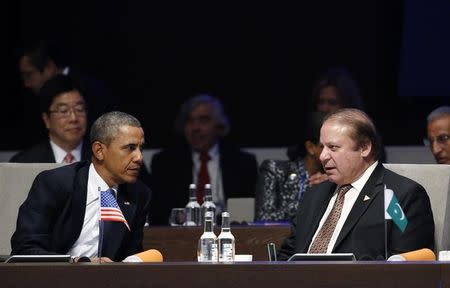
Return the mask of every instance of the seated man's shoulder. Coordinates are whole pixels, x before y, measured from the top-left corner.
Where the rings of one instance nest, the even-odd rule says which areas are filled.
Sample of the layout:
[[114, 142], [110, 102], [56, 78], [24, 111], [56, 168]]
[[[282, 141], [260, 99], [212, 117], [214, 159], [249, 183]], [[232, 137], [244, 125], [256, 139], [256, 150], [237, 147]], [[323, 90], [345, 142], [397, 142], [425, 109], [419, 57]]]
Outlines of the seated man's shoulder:
[[[388, 169], [385, 169], [385, 171], [384, 180], [386, 184], [386, 188], [391, 189], [392, 189], [398, 193], [401, 191], [394, 189], [400, 186], [402, 191], [408, 191], [412, 189], [425, 191], [424, 187], [419, 183], [405, 176], [396, 173]], [[393, 186], [389, 186], [389, 184], [391, 185]]]
[[35, 145], [28, 149], [20, 151], [12, 156], [9, 162], [16, 163], [50, 163], [54, 162], [54, 158], [51, 153], [53, 153], [49, 143], [46, 141]]

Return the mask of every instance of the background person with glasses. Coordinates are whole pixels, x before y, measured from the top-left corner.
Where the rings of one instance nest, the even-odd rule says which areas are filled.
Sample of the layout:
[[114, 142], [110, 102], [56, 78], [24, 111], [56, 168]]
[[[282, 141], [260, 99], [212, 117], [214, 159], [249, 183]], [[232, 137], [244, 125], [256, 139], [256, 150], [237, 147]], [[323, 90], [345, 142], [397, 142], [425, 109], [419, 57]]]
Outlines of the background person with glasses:
[[430, 147], [431, 151], [435, 158], [437, 163], [442, 164], [450, 164], [450, 106], [440, 106], [434, 110], [428, 115], [427, 120], [427, 138], [424, 139], [424, 144]]
[[79, 86], [71, 77], [60, 74], [55, 76], [47, 81], [41, 89], [39, 95], [40, 105], [40, 109], [43, 121], [48, 132], [48, 139], [31, 147], [30, 149], [19, 152], [11, 158], [10, 162], [29, 163], [70, 163], [83, 160], [88, 160], [90, 157], [90, 152], [89, 145], [84, 145], [84, 138], [87, 128], [87, 113], [86, 104]]

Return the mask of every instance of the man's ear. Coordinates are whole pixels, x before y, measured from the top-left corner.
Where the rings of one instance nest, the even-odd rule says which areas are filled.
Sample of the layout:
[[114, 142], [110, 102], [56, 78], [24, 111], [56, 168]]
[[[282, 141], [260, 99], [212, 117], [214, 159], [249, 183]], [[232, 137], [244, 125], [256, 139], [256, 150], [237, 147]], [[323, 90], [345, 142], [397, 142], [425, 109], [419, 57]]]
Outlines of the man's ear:
[[92, 153], [93, 157], [95, 157], [98, 161], [102, 161], [104, 158], [104, 151], [106, 147], [104, 144], [98, 141], [96, 141], [91, 144]]
[[50, 126], [50, 122], [49, 115], [45, 112], [44, 111], [41, 115], [42, 117], [43, 123], [44, 121], [45, 126], [47, 129], [48, 130]]
[[371, 152], [372, 148], [372, 143], [369, 141], [368, 141], [362, 145], [361, 148], [361, 156], [364, 157], [364, 158], [369, 156]]

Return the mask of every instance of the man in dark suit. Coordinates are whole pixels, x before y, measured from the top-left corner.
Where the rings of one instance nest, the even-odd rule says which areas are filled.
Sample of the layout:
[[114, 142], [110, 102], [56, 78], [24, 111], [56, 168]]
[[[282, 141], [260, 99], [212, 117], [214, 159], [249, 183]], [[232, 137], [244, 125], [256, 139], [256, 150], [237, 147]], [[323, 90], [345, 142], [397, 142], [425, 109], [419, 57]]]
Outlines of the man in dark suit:
[[40, 90], [40, 109], [42, 119], [48, 131], [48, 139], [31, 147], [30, 149], [19, 152], [10, 159], [10, 162], [29, 163], [69, 163], [82, 160], [88, 160], [90, 157], [90, 149], [83, 140], [86, 133], [87, 125], [87, 111], [85, 101], [77, 81], [68, 76], [62, 75], [58, 75], [45, 82], [44, 86]]
[[[150, 225], [167, 225], [171, 208], [184, 207], [189, 199], [189, 184], [194, 183], [199, 183], [199, 174], [202, 165], [200, 158], [206, 154], [208, 158], [206, 165], [213, 194], [213, 200], [218, 208], [218, 213], [225, 208], [226, 200], [233, 197], [254, 197], [257, 174], [257, 163], [255, 157], [224, 141], [223, 137], [229, 132], [229, 123], [219, 100], [208, 95], [199, 95], [190, 99], [183, 104], [176, 122], [177, 131], [187, 139], [187, 145], [161, 151], [154, 155], [151, 165], [151, 187], [154, 193], [149, 221]], [[196, 187], [200, 189], [204, 187]]]
[[70, 49], [64, 46], [61, 41], [52, 41], [40, 40], [27, 43], [17, 52], [19, 68], [25, 90], [23, 92], [23, 102], [27, 104], [23, 106], [23, 114], [20, 120], [24, 121], [25, 127], [34, 127], [27, 134], [26, 140], [34, 144], [41, 140], [43, 135], [42, 127], [38, 127], [37, 120], [40, 118], [39, 111], [35, 109], [39, 102], [39, 95], [41, 89], [47, 81], [57, 75], [64, 75], [69, 76], [77, 81], [82, 91], [83, 96], [89, 109], [88, 120], [88, 127], [101, 115], [116, 108], [118, 102], [115, 96], [107, 87], [104, 82], [89, 75], [76, 70], [71, 64]]
[[[143, 164], [143, 156], [141, 150], [144, 143], [144, 133], [139, 121], [132, 116], [121, 112], [108, 112], [95, 121], [91, 130], [92, 162], [79, 162], [40, 173], [35, 179], [27, 198], [19, 209], [16, 230], [11, 239], [12, 254], [68, 254], [78, 257], [82, 256], [90, 257], [92, 261], [99, 261], [98, 255], [102, 256], [100, 261], [119, 261], [128, 256], [142, 251], [143, 229], [148, 211], [150, 196], [150, 191], [138, 178], [140, 168]], [[99, 224], [101, 204], [103, 208], [103, 191], [110, 192], [124, 217], [120, 221], [104, 222]]]
[[[423, 248], [434, 248], [434, 223], [429, 198], [423, 187], [416, 182], [387, 170], [378, 161], [380, 149], [374, 124], [364, 112], [356, 109], [343, 109], [329, 115], [323, 123], [320, 134], [320, 141], [323, 146], [320, 159], [329, 180], [308, 189], [299, 204], [297, 215], [291, 236], [284, 241], [278, 253], [279, 259], [285, 260], [295, 253], [353, 253], [357, 259], [366, 260], [384, 259], [391, 255]], [[390, 220], [385, 220], [384, 189], [392, 189], [408, 221], [406, 228], [403, 232]]]

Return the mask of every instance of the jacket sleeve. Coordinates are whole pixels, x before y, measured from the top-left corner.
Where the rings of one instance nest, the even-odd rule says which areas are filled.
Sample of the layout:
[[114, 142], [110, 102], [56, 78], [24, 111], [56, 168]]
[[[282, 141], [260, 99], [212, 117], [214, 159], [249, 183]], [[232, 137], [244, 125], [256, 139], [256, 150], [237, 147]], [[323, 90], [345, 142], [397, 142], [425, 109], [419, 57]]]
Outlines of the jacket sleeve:
[[[16, 227], [16, 230], [11, 239], [12, 255], [17, 254], [59, 254], [58, 251], [52, 251], [52, 232], [56, 221], [61, 210], [65, 205], [64, 201], [65, 195], [57, 185], [50, 185], [50, 181], [48, 181], [51, 176], [44, 171], [38, 175], [34, 181], [26, 199], [19, 209]], [[55, 193], [56, 190], [60, 193]]]
[[389, 255], [397, 254], [424, 248], [434, 249], [434, 225], [433, 214], [431, 208], [430, 200], [424, 188], [420, 185], [412, 181], [405, 181], [396, 188], [392, 189], [398, 199], [399, 203], [403, 210], [408, 221], [405, 231], [403, 232], [393, 223], [391, 223], [389, 243]]

